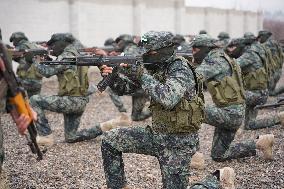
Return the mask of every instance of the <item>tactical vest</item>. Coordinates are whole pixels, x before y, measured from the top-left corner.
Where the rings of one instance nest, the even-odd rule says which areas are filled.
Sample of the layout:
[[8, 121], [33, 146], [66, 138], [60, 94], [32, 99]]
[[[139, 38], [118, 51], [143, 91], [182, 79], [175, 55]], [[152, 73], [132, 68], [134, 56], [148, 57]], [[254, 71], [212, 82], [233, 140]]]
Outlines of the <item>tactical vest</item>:
[[[28, 68], [25, 68], [25, 65], [23, 64], [19, 64], [18, 69], [17, 67], [17, 72], [16, 72], [19, 77], [19, 78], [24, 79], [29, 79], [40, 80], [42, 79], [42, 75], [37, 72], [34, 64], [33, 63], [32, 58], [34, 57], [25, 57], [25, 61], [32, 65]], [[38, 45], [37, 47], [35, 44], [28, 42], [26, 42], [22, 45], [26, 46], [27, 49], [38, 49]]]
[[[150, 109], [152, 113], [152, 129], [157, 132], [166, 134], [187, 133], [195, 132], [199, 130], [202, 123], [204, 119], [204, 99], [202, 91], [202, 85], [201, 78], [197, 76], [193, 68], [190, 65], [190, 68], [193, 72], [196, 84], [196, 93], [192, 99], [190, 100], [184, 97], [182, 97], [180, 101], [173, 109], [169, 110], [165, 109], [162, 105], [151, 100], [151, 104]], [[153, 76], [162, 83], [165, 83], [166, 79], [167, 73], [159, 74], [155, 73]], [[178, 60], [187, 61], [181, 57], [177, 57], [174, 61]]]
[[260, 58], [262, 62], [263, 65], [264, 66], [252, 72], [247, 73], [243, 73], [243, 75], [244, 89], [247, 90], [251, 91], [258, 90], [263, 90], [267, 89], [268, 85], [268, 70], [267, 59], [266, 57], [262, 57], [257, 50], [253, 50], [252, 48], [252, 51], [256, 53]]
[[223, 52], [223, 56], [227, 61], [230, 66], [232, 71], [232, 75], [230, 76], [226, 76], [220, 81], [212, 81], [208, 82], [208, 90], [212, 97], [213, 102], [219, 107], [226, 107], [231, 105], [242, 104], [245, 102], [245, 98], [243, 85], [241, 77], [241, 70], [240, 68], [234, 60], [229, 57], [224, 53]]
[[267, 71], [269, 80], [273, 80], [273, 78], [275, 74], [277, 71], [277, 67], [278, 67], [276, 62], [274, 61], [271, 51], [268, 47], [264, 46], [265, 52], [266, 52], [267, 60]]
[[[57, 75], [59, 84], [59, 90], [58, 95], [61, 96], [86, 96], [89, 85], [88, 74], [88, 68], [90, 67], [85, 66], [81, 66], [75, 67], [77, 66], [71, 66], [73, 67], [66, 70], [61, 74]], [[68, 52], [70, 52], [76, 56], [78, 55], [78, 52], [74, 49], [68, 49]]]

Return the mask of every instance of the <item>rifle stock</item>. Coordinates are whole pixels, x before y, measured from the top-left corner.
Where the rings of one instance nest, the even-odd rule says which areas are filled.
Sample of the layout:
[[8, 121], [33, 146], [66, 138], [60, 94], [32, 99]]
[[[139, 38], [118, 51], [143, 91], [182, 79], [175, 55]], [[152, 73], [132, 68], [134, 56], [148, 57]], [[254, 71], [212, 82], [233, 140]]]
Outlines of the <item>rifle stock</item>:
[[11, 109], [16, 109], [19, 115], [23, 114], [27, 116], [29, 119], [28, 131], [29, 133], [28, 144], [30, 147], [32, 152], [37, 154], [38, 158], [36, 159], [41, 160], [43, 159], [43, 155], [36, 141], [37, 132], [35, 126], [33, 122], [33, 118], [31, 108], [29, 104], [27, 99], [25, 97], [25, 92], [18, 82], [14, 73], [12, 69], [10, 60], [7, 53], [6, 49], [3, 43], [0, 40], [0, 56], [3, 61], [0, 61], [1, 63], [0, 67], [1, 69], [1, 73], [3, 77], [7, 83], [8, 87], [8, 104]]
[[47, 56], [49, 53], [49, 51], [44, 49], [40, 49], [41, 48], [37, 49], [33, 49], [21, 50], [8, 49], [8, 51], [11, 55], [12, 54], [13, 59], [18, 58], [24, 57], [28, 57], [30, 60], [35, 56], [37, 55], [42, 56]]

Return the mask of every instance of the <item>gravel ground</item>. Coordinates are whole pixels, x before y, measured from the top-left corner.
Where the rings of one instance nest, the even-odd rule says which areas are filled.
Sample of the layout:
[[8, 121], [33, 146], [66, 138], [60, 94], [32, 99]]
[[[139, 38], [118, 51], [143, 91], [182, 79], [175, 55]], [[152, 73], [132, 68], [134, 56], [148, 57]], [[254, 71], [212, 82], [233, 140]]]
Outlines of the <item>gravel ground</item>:
[[[45, 188], [66, 188], [70, 189], [77, 188], [83, 189], [96, 188], [106, 188], [105, 183], [100, 147], [101, 142], [100, 138], [86, 142], [71, 144], [64, 143], [63, 124], [63, 119], [62, 115], [50, 112], [46, 112], [55, 136], [56, 144], [47, 151], [43, 160], [38, 162], [30, 151], [26, 143], [25, 139], [17, 134], [16, 128], [8, 114], [1, 117], [4, 128], [4, 141], [6, 156], [4, 167], [7, 174], [8, 183], [12, 189], [34, 188], [38, 189]], [[196, 181], [204, 177], [210, 172], [214, 170], [228, 165], [236, 170], [236, 186], [240, 189], [268, 189], [272, 188], [279, 189], [284, 189], [284, 163], [283, 159], [284, 151], [283, 141], [284, 135], [284, 128], [279, 126], [269, 129], [264, 129], [256, 131], [246, 131], [236, 137], [236, 141], [240, 141], [250, 139], [255, 139], [258, 135], [271, 133], [275, 135], [276, 143], [274, 150], [275, 157], [273, 161], [264, 161], [259, 154], [255, 157], [229, 161], [224, 163], [218, 163], [211, 160], [210, 155], [211, 145], [213, 133], [213, 127], [203, 124], [200, 134], [201, 152], [205, 153], [206, 163], [206, 169], [201, 171], [191, 170], [190, 182]], [[127, 178], [130, 188], [143, 189], [148, 189], [161, 188], [161, 177], [158, 162], [155, 158], [149, 156], [134, 154], [123, 154]], [[96, 122], [106, 121], [119, 115], [107, 94], [93, 94], [82, 119], [81, 124], [81, 128], [87, 128]], [[42, 94], [56, 94], [57, 84], [52, 78], [44, 82]], [[129, 113], [131, 109], [131, 97], [122, 97]], [[150, 124], [151, 120], [133, 123], [133, 126]], [[95, 79], [99, 77], [96, 71], [91, 77]], [[262, 114], [273, 113], [271, 109], [270, 111], [262, 112]]]

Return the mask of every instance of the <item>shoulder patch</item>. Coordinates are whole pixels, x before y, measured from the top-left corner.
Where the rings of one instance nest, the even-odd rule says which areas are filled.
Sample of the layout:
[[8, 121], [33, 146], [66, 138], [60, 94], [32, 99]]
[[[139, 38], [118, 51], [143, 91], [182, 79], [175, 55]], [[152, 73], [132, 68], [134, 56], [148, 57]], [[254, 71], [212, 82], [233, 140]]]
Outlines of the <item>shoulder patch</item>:
[[215, 64], [214, 60], [212, 58], [208, 57], [207, 57], [203, 60], [207, 63], [206, 64], [212, 65]]

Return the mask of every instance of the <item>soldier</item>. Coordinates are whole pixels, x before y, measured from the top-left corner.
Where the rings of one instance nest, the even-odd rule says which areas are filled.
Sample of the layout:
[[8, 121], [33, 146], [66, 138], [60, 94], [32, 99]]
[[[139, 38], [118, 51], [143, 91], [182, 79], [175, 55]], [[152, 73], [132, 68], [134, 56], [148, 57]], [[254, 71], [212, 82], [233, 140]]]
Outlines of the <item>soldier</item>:
[[[85, 109], [86, 105], [89, 101], [89, 97], [87, 96], [88, 84], [88, 79], [87, 75], [88, 67], [81, 67], [61, 65], [55, 66], [46, 66], [42, 64], [39, 64], [39, 59], [37, 56], [36, 67], [37, 71], [46, 77], [57, 76], [59, 84], [59, 88], [58, 95], [47, 96], [37, 95], [32, 96], [30, 100], [30, 104], [38, 114], [38, 120], [36, 123], [37, 128], [40, 136], [37, 139], [39, 144], [46, 145], [53, 145], [53, 137], [52, 132], [44, 113], [44, 110], [48, 110], [54, 112], [63, 113], [64, 119], [65, 142], [72, 143], [92, 139], [102, 134], [103, 132], [111, 129], [115, 123], [110, 124], [109, 122], [98, 124], [89, 129], [84, 129], [80, 131], [77, 131], [79, 127], [81, 117]], [[61, 60], [66, 57], [74, 56], [78, 56], [79, 54], [73, 44], [74, 40], [72, 36], [60, 33], [52, 35], [51, 39], [47, 43], [54, 56], [58, 56], [58, 60]]]
[[[16, 72], [21, 83], [27, 92], [29, 97], [34, 96], [32, 95], [40, 94], [42, 82], [42, 75], [41, 75], [36, 71], [35, 66], [33, 62], [32, 57], [28, 56], [29, 57], [23, 57], [14, 59], [15, 61], [19, 63], [19, 65], [17, 68], [17, 72]], [[38, 46], [34, 43], [29, 42], [28, 39], [23, 32], [15, 32], [11, 35], [10, 39], [10, 43], [11, 41], [17, 50], [38, 49]]]
[[[284, 114], [280, 112], [276, 115], [263, 117], [259, 119], [256, 119], [258, 111], [259, 110], [255, 109], [256, 105], [261, 105], [266, 103], [268, 98], [268, 88], [269, 84], [274, 83], [273, 76], [273, 66], [274, 61], [269, 62], [270, 58], [269, 59], [270, 54], [269, 50], [265, 46], [261, 45], [255, 36], [252, 33], [248, 32], [244, 34], [244, 38], [236, 39], [231, 41], [230, 54], [235, 58], [237, 58], [237, 63], [241, 66], [244, 80], [244, 85], [246, 92], [246, 103], [245, 126], [244, 128], [248, 130], [260, 129], [274, 126], [279, 124], [284, 121]], [[242, 55], [242, 50], [244, 52]]]
[[248, 34], [244, 36], [247, 38], [241, 38], [233, 39], [228, 46], [227, 49], [228, 54], [232, 57], [235, 58], [240, 67], [241, 67], [244, 84], [246, 103], [245, 119], [244, 128], [247, 129], [255, 129], [259, 127], [262, 128], [263, 126], [260, 127], [261, 124], [265, 126], [263, 120], [260, 122], [256, 119], [258, 110], [254, 108], [258, 105], [265, 104], [268, 98], [268, 75], [267, 70], [268, 68], [266, 54], [265, 50], [261, 44], [257, 40], [256, 42], [256, 37], [250, 36]]
[[[133, 121], [141, 121], [151, 117], [151, 113], [147, 108], [144, 112], [143, 110], [146, 104], [149, 100], [149, 98], [142, 89], [137, 89], [137, 91], [131, 95], [132, 97], [132, 110], [131, 117]], [[126, 34], [122, 34], [124, 35], [120, 35], [116, 40], [117, 45], [118, 43], [118, 48], [123, 52], [125, 56], [137, 56], [141, 55], [141, 49], [134, 43], [133, 38], [132, 36]]]
[[216, 45], [218, 41], [204, 34], [198, 36], [194, 39], [192, 44], [194, 61], [198, 66], [195, 71], [203, 76], [207, 86], [208, 90], [211, 95], [214, 104], [205, 106], [205, 123], [214, 126], [215, 128], [211, 152], [212, 159], [216, 161], [225, 161], [231, 159], [253, 156], [256, 155], [256, 149], [260, 149], [263, 153], [265, 159], [272, 159], [272, 148], [274, 141], [274, 135], [262, 135], [257, 142], [251, 141], [245, 141], [238, 143], [232, 143], [236, 133], [240, 126], [241, 126], [245, 111], [245, 99], [240, 68], [235, 61], [226, 54], [223, 49]]
[[284, 58], [281, 45], [276, 41], [277, 40], [272, 39], [272, 33], [268, 31], [262, 30], [263, 31], [259, 31], [257, 39], [261, 43], [266, 47], [271, 54], [272, 58], [272, 61], [270, 58], [269, 62], [273, 68], [274, 68], [273, 73], [269, 86], [269, 94], [272, 95], [276, 95], [277, 91], [275, 91], [276, 86], [282, 74], [282, 69]]
[[217, 36], [219, 40], [220, 44], [222, 47], [226, 47], [228, 44], [230, 40], [230, 37], [228, 33], [226, 32], [220, 32], [218, 36]]
[[[168, 32], [158, 32], [150, 31], [142, 36], [141, 41], [145, 51], [143, 55], [143, 62], [152, 63], [157, 63], [155, 68], [146, 67], [146, 71], [141, 65], [129, 75], [129, 79], [136, 81], [135, 85], [121, 77], [117, 77], [116, 84], [112, 86], [113, 90], [123, 94], [133, 93], [138, 85], [151, 96], [152, 125], [146, 127], [124, 128], [116, 129], [106, 133], [102, 141], [102, 155], [107, 187], [113, 189], [127, 188], [126, 178], [124, 172], [124, 166], [122, 158], [122, 153], [136, 153], [149, 155], [157, 157], [160, 165], [162, 176], [163, 188], [171, 189], [175, 188], [184, 189], [188, 187], [188, 177], [189, 173], [188, 166], [192, 156], [196, 151], [199, 145], [198, 131], [203, 119], [203, 97], [200, 82], [193, 69], [188, 65], [188, 61], [181, 57], [175, 55], [172, 39], [172, 34]], [[215, 176], [208, 180], [194, 186], [196, 188], [206, 188], [207, 186], [218, 187], [219, 182]], [[112, 68], [103, 65], [102, 70], [103, 74], [111, 73]], [[126, 87], [115, 87], [124, 85]], [[120, 66], [128, 66], [124, 64]]]

